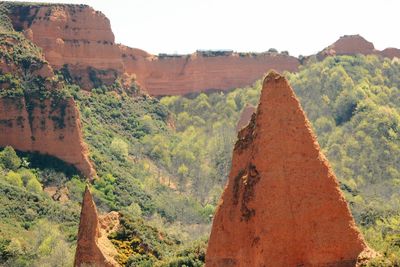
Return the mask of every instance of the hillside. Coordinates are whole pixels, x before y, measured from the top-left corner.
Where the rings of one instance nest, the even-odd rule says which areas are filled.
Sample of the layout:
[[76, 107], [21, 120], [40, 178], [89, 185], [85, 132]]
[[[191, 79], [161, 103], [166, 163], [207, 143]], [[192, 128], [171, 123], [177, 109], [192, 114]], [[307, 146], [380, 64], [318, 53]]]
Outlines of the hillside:
[[[206, 234], [208, 230], [199, 228], [198, 223], [206, 224], [216, 205], [230, 166], [230, 157], [235, 136], [235, 127], [240, 113], [247, 103], [257, 104], [260, 86], [257, 82], [253, 87], [235, 90], [229, 93], [202, 94], [192, 99], [183, 97], [166, 97], [159, 101], [146, 97], [133, 98], [99, 90], [89, 95], [75, 86], [69, 88], [80, 108], [85, 139], [89, 147], [90, 154], [99, 175], [94, 185], [96, 201], [101, 211], [112, 209], [124, 211], [135, 217], [145, 217], [146, 221], [176, 237], [188, 240], [188, 236], [197, 232]], [[396, 134], [398, 130], [398, 109], [390, 103], [396, 103], [399, 64], [388, 60], [381, 60], [374, 56], [366, 57], [331, 57], [322, 62], [310, 63], [297, 74], [288, 75], [316, 130], [321, 144], [332, 163], [352, 208], [356, 220], [366, 235], [367, 241], [379, 251], [386, 251], [392, 259], [396, 253], [395, 237], [398, 230], [396, 202], [396, 158], [388, 158], [384, 161], [369, 161], [372, 155], [380, 159], [380, 153], [396, 153], [399, 142]], [[42, 170], [50, 180], [68, 188], [70, 201], [65, 204], [55, 202], [57, 206], [63, 207], [79, 201], [84, 184], [81, 178], [66, 175], [60, 182], [57, 175], [48, 174], [48, 165]], [[391, 121], [385, 122], [389, 117], [361, 109], [356, 112], [352, 109], [348, 110], [354, 103], [342, 103], [340, 95], [352, 92], [357, 88], [362, 90], [355, 103], [371, 103], [371, 107], [387, 112], [388, 107], [394, 115]], [[151, 262], [171, 249], [175, 251], [174, 241], [158, 245], [157, 236], [139, 239], [153, 244], [158, 252], [145, 257], [132, 257], [129, 262]], [[364, 139], [342, 138], [345, 129], [349, 136], [357, 133], [362, 136], [358, 125], [363, 126], [364, 135], [373, 133], [370, 141], [376, 146], [371, 148], [362, 146]], [[8, 252], [9, 244], [20, 230], [29, 234], [36, 228], [9, 230], [7, 225], [8, 237], [4, 242]], [[324, 70], [331, 65], [335, 66], [329, 76], [338, 78], [323, 80], [319, 78]], [[70, 242], [74, 244], [77, 220], [75, 216]], [[355, 152], [357, 156], [355, 163], [369, 168], [347, 166], [355, 156]], [[22, 251], [14, 255], [14, 260], [27, 256]], [[348, 76], [348, 87], [337, 83]], [[335, 157], [337, 143], [341, 144], [339, 152], [343, 157]], [[121, 237], [126, 243], [133, 239], [132, 235]], [[44, 178], [40, 178], [42, 186], [51, 185]], [[381, 77], [370, 71], [381, 68]], [[320, 109], [321, 97], [327, 105], [324, 109]], [[335, 91], [328, 101], [324, 95]], [[175, 184], [178, 190], [162, 185]], [[383, 167], [389, 171], [383, 175], [379, 172]], [[37, 253], [38, 261], [47, 254]], [[43, 199], [52, 200], [38, 190]], [[360, 71], [365, 74], [362, 79], [356, 74]], [[41, 171], [31, 164], [33, 172]], [[376, 174], [369, 174], [372, 169], [378, 170]], [[30, 195], [22, 187], [23, 195]], [[10, 176], [7, 166], [4, 173]], [[127, 220], [126, 228], [133, 223]], [[372, 122], [367, 124], [362, 122], [367, 119]], [[58, 250], [50, 250], [49, 256]], [[358, 144], [359, 150], [352, 152]], [[32, 262], [33, 258], [28, 258], [26, 262]], [[34, 219], [32, 225], [39, 225]], [[379, 133], [373, 129], [383, 129]], [[74, 204], [76, 215], [78, 207]], [[42, 214], [48, 220], [52, 218]]]
[[[159, 103], [153, 99], [123, 97], [111, 92], [95, 91], [90, 95], [80, 90], [73, 94], [81, 108], [86, 141], [90, 147], [92, 157], [100, 177], [95, 183], [95, 199], [101, 210], [116, 209], [143, 216], [149, 221], [171, 234], [180, 229], [180, 238], [197, 233], [207, 233], [207, 228], [200, 230], [198, 223], [207, 223], [208, 216], [213, 213], [230, 168], [230, 157], [236, 133], [235, 126], [242, 109], [249, 103], [257, 105], [261, 85], [259, 81], [254, 86], [225, 93], [201, 94], [194, 98], [178, 97], [163, 97]], [[344, 56], [327, 58], [322, 62], [309, 63], [297, 74], [287, 74], [313, 125], [321, 145], [341, 183], [341, 187], [349, 202], [354, 217], [371, 246], [394, 260], [398, 252], [396, 247], [398, 228], [397, 202], [398, 196], [397, 170], [398, 158], [384, 155], [397, 155], [399, 144], [398, 134], [399, 129], [398, 92], [398, 82], [399, 65], [396, 61], [382, 60], [375, 56]], [[171, 189], [163, 184], [175, 184], [177, 189]], [[160, 250], [171, 249], [170, 244]], [[155, 260], [152, 256], [141, 260]], [[381, 74], [376, 74], [376, 69], [381, 70]], [[197, 228], [193, 228], [193, 223], [197, 224]], [[169, 117], [167, 109], [172, 113]], [[170, 129], [171, 121], [175, 121]]]
[[[89, 94], [64, 79], [60, 72], [54, 72], [42, 55], [41, 50], [20, 33], [14, 31], [6, 18], [0, 36], [2, 46], [1, 63], [1, 118], [0, 139], [2, 143], [0, 177], [2, 194], [1, 201], [1, 217], [0, 264], [7, 266], [71, 266], [74, 254], [81, 198], [86, 182], [95, 180], [93, 187], [96, 201], [101, 211], [117, 210], [126, 214], [120, 225], [128, 229], [133, 227], [134, 231], [125, 230], [112, 239], [122, 247], [119, 261], [123, 263], [139, 261], [162, 259], [173, 254], [170, 250], [179, 251], [183, 240], [188, 241], [202, 235], [201, 230], [209, 220], [200, 204], [190, 197], [179, 194], [170, 188], [159, 184], [160, 170], [133, 145], [144, 135], [167, 132], [169, 112], [158, 101], [140, 93], [140, 89], [131, 84], [135, 97], [117, 82], [108, 87], [95, 89]], [[189, 238], [184, 227], [194, 229], [200, 233]], [[135, 240], [137, 248], [124, 252], [123, 248]], [[183, 222], [174, 224], [167, 235], [163, 229], [178, 220]], [[146, 251], [141, 250], [143, 246], [149, 247]], [[187, 218], [182, 213], [189, 214]], [[145, 223], [141, 218], [147, 218]]]
[[[395, 60], [383, 60], [376, 56], [363, 56], [349, 56], [329, 57], [321, 62], [310, 62], [297, 73], [286, 73], [318, 137], [319, 142], [328, 158], [341, 184], [341, 188], [350, 204], [354, 218], [364, 233], [368, 243], [377, 250], [395, 260], [398, 256], [398, 248], [395, 246], [399, 230], [398, 217], [398, 157], [400, 141], [399, 136], [399, 78], [400, 64]], [[209, 189], [213, 185], [222, 188], [226, 180], [220, 181], [217, 177], [227, 177], [229, 168], [232, 145], [236, 135], [235, 124], [241, 112], [248, 104], [257, 105], [262, 83], [258, 82], [251, 87], [235, 90], [226, 94], [215, 93], [207, 95], [201, 94], [193, 99], [182, 97], [166, 97], [160, 100], [175, 114], [177, 132], [190, 137], [189, 142], [199, 143], [203, 149], [201, 153], [193, 155], [195, 159], [203, 158], [215, 171], [210, 173], [218, 173], [213, 181], [208, 173], [204, 187]], [[198, 168], [199, 159], [186, 166], [189, 170]], [[195, 175], [188, 173], [185, 178], [194, 181], [198, 180]], [[197, 186], [188, 189], [194, 193], [204, 191]], [[228, 142], [226, 152], [221, 151], [224, 146], [222, 141]], [[208, 198], [213, 198], [213, 190], [204, 189], [209, 192]], [[207, 155], [218, 155], [217, 161]], [[215, 142], [220, 153], [215, 152]], [[221, 124], [220, 133], [216, 131]], [[199, 111], [196, 106], [204, 108]]]

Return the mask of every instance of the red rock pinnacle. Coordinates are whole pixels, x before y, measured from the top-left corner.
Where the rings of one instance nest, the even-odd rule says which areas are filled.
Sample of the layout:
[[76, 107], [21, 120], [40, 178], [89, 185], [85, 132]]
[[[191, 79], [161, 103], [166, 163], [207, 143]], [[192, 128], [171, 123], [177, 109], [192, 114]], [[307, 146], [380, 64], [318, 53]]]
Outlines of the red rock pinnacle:
[[355, 266], [359, 254], [368, 248], [356, 226], [343, 195], [340, 190], [335, 176], [319, 147], [310, 125], [293, 91], [285, 78], [274, 72], [270, 72], [265, 79], [257, 112], [247, 127], [240, 131], [239, 138], [234, 148], [231, 173], [214, 220], [206, 257], [206, 266], [264, 266], [285, 267], [308, 266]]
[[76, 267], [90, 266], [103, 267], [111, 267], [120, 266], [113, 258], [108, 255], [114, 252], [108, 253], [111, 250], [106, 237], [101, 235], [100, 225], [96, 207], [88, 187], [86, 187], [84, 194], [82, 206], [78, 236], [77, 246], [74, 265]]

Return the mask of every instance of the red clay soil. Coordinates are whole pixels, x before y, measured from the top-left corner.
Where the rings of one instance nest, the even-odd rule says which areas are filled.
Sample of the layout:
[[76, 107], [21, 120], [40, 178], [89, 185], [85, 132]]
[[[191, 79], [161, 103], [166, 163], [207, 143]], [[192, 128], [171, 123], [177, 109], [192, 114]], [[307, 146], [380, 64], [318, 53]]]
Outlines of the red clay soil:
[[243, 266], [272, 266], [276, 267], [315, 266], [329, 266], [344, 267], [356, 265], [358, 255], [368, 248], [353, 219], [345, 199], [339, 188], [337, 180], [327, 160], [321, 152], [310, 125], [293, 91], [285, 78], [271, 71], [265, 78], [259, 106], [249, 125], [240, 132], [234, 149], [231, 173], [214, 220], [206, 257], [206, 267]]
[[111, 267], [120, 266], [114, 259], [108, 256], [108, 251], [104, 251], [103, 247], [102, 236], [99, 219], [94, 201], [88, 187], [86, 187], [83, 200], [78, 235], [77, 247], [74, 264], [75, 267], [91, 266], [102, 267]]

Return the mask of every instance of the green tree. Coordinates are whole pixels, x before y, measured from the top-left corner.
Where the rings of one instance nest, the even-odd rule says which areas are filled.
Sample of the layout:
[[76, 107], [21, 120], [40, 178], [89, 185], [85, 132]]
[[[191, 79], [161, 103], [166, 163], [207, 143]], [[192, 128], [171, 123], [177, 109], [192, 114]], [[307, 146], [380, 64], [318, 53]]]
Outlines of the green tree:
[[128, 157], [129, 151], [129, 147], [127, 143], [123, 140], [118, 138], [114, 138], [111, 143], [110, 148], [111, 152], [117, 157], [121, 159], [125, 159], [125, 161]]
[[9, 171], [5, 177], [5, 180], [9, 183], [16, 186], [21, 187], [23, 186], [23, 183], [22, 178], [20, 174], [13, 171]]
[[128, 214], [129, 214], [134, 217], [140, 217], [142, 215], [142, 211], [140, 207], [137, 203], [132, 203], [132, 204], [125, 208], [124, 211]]
[[34, 174], [32, 170], [28, 169], [22, 169], [17, 172], [20, 174], [23, 181], [24, 186], [27, 186], [28, 182], [33, 179], [36, 179], [37, 181], [37, 176]]
[[35, 178], [32, 178], [27, 182], [26, 187], [27, 190], [38, 194], [42, 192], [42, 186], [40, 182]]
[[181, 164], [179, 167], [177, 172], [179, 176], [179, 187], [181, 191], [185, 191], [184, 190], [186, 187], [187, 179], [188, 173], [189, 175], [189, 170], [187, 166], [185, 164]]
[[5, 168], [11, 170], [15, 171], [16, 170], [21, 166], [21, 160], [17, 155], [15, 151], [11, 146], [8, 146], [4, 148], [4, 149], [0, 154], [0, 161]]

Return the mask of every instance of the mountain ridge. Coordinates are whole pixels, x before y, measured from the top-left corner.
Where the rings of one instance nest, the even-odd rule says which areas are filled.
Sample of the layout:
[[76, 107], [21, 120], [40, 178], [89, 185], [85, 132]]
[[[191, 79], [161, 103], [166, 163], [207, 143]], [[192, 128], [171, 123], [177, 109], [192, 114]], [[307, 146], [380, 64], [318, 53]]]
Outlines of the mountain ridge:
[[[230, 51], [199, 51], [186, 55], [170, 55], [166, 54], [152, 55], [141, 49], [127, 47], [121, 44], [116, 44], [109, 20], [105, 15], [86, 5], [61, 5], [19, 4], [14, 2], [9, 4], [11, 6], [9, 15], [15, 28], [23, 32], [26, 37], [42, 48], [46, 58], [55, 69], [60, 70], [83, 88], [87, 90], [96, 87], [113, 84], [118, 77], [123, 77], [127, 80], [124, 84], [130, 85], [129, 79], [134, 79], [152, 96], [175, 95], [182, 95], [212, 90], [220, 90], [224, 91], [252, 84], [261, 77], [271, 68], [281, 72], [285, 71], [296, 72], [298, 68], [308, 57], [294, 57], [285, 52], [278, 53], [275, 48], [263, 53], [242, 53]], [[316, 55], [320, 60], [327, 56], [351, 54], [375, 54], [389, 58], [400, 57], [400, 49], [390, 48], [380, 51], [375, 49], [373, 44], [358, 35], [345, 35], [332, 45], [324, 49]]]

